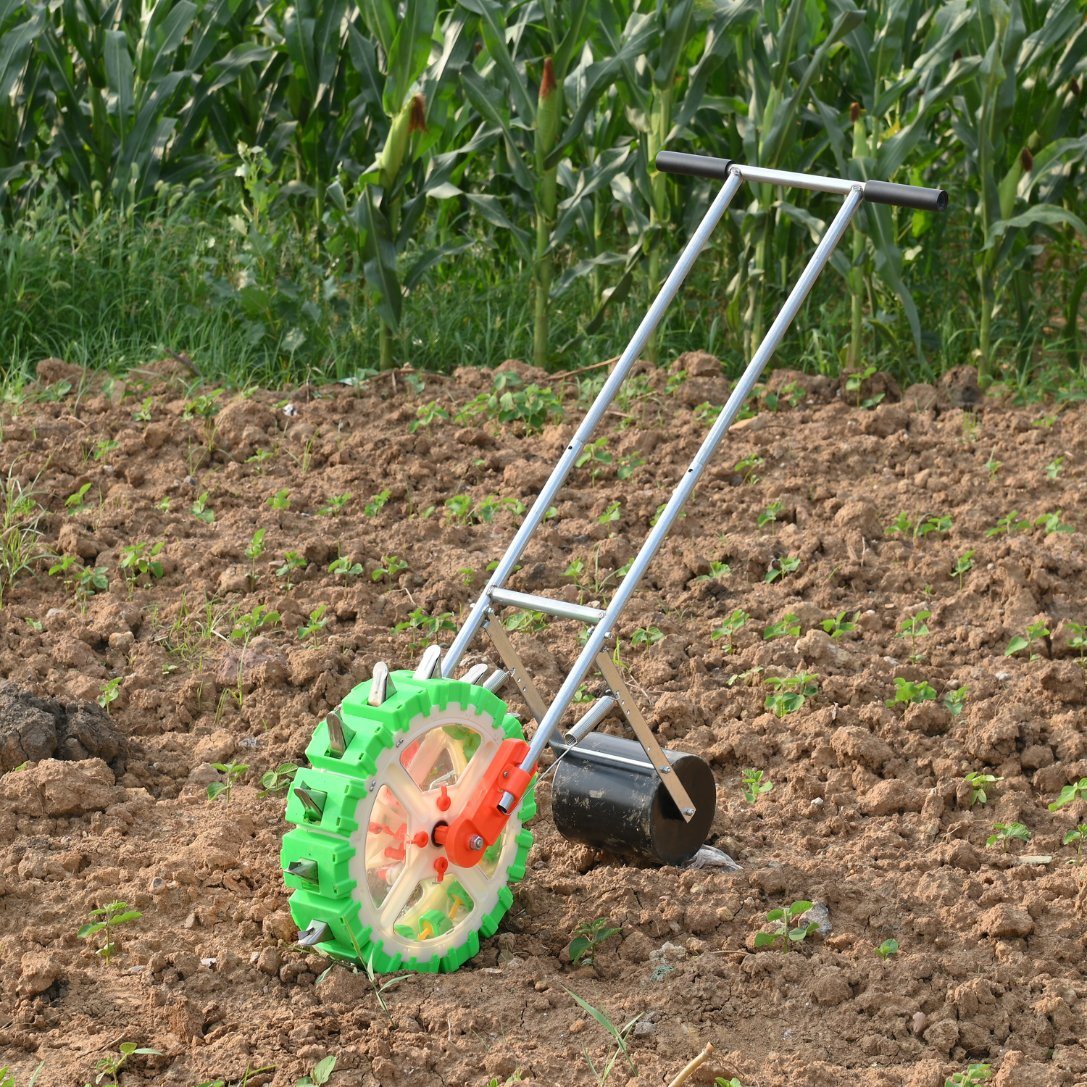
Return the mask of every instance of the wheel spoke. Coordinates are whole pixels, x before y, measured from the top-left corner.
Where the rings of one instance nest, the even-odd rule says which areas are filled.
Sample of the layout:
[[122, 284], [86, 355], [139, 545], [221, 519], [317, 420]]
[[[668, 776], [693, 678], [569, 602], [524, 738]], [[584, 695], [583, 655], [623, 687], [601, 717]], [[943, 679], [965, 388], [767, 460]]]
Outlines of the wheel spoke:
[[446, 814], [450, 822], [459, 815], [467, 802], [477, 791], [497, 749], [491, 745], [482, 743], [469, 761], [466, 769], [449, 791], [452, 801], [451, 810]]
[[429, 829], [435, 818], [425, 797], [411, 776], [397, 761], [389, 765], [381, 774], [381, 783], [391, 790], [404, 809], [409, 819], [409, 825], [412, 830]]
[[476, 905], [484, 902], [490, 890], [490, 883], [478, 867], [462, 868], [457, 867], [455, 871], [457, 880], [465, 889]]
[[382, 904], [380, 911], [380, 923], [386, 930], [391, 928], [409, 901], [422, 880], [432, 873], [431, 865], [424, 855], [417, 853], [405, 867], [396, 880]]

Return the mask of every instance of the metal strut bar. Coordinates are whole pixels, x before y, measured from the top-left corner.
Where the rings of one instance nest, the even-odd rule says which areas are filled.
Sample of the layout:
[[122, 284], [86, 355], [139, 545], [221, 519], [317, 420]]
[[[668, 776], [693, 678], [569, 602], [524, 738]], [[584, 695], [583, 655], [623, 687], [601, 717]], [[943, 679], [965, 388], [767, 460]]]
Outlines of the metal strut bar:
[[736, 173], [730, 175], [684, 249], [653, 303], [528, 513], [510, 545], [441, 662], [441, 674], [449, 678], [486, 618], [495, 591], [503, 586], [587, 442], [617, 394], [627, 375], [676, 294], [742, 182], [740, 175]]
[[[520, 767], [530, 773], [557, 728], [560, 720], [649, 564], [765, 366], [777, 347], [864, 198], [863, 185], [858, 183], [850, 188], [842, 206], [821, 240], [778, 315], [759, 346], [716, 421], [672, 495], [617, 590], [602, 618], [592, 631], [580, 654], [541, 721]], [[507, 791], [500, 800], [499, 809], [508, 813], [516, 798]], [[741, 176], [740, 168], [733, 166], [721, 195]]]

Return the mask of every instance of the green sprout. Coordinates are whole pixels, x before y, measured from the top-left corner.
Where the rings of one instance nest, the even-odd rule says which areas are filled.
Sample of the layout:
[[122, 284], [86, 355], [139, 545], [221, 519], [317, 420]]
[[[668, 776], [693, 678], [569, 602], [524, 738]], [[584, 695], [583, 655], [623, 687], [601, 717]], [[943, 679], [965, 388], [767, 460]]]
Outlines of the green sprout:
[[336, 495], [330, 497], [324, 506], [318, 509], [316, 515], [319, 516], [332, 516], [341, 512], [346, 506], [353, 496], [351, 492], [347, 492]]
[[131, 1042], [121, 1042], [118, 1047], [118, 1057], [111, 1056], [102, 1058], [96, 1062], [95, 1067], [97, 1073], [94, 1083], [100, 1087], [119, 1087], [119, 1080], [120, 1074], [130, 1058], [134, 1056], [151, 1055], [163, 1055], [161, 1051], [148, 1047], [141, 1047]]
[[802, 708], [808, 698], [814, 697], [818, 692], [817, 674], [800, 673], [795, 675], [782, 677], [768, 677], [766, 683], [774, 690], [764, 700], [764, 707], [781, 718]]
[[407, 562], [395, 555], [387, 555], [382, 557], [381, 564], [370, 573], [371, 581], [377, 582], [386, 579], [391, 580], [409, 568]]
[[296, 1087], [321, 1087], [328, 1083], [334, 1069], [337, 1059], [335, 1055], [328, 1055], [316, 1064], [310, 1073], [304, 1076], [297, 1082]]
[[783, 504], [779, 499], [772, 502], [759, 513], [756, 519], [757, 528], [761, 528], [768, 524], [776, 522], [783, 509]]
[[655, 626], [637, 628], [631, 635], [631, 646], [635, 648], [646, 648], [655, 644], [662, 640], [664, 636], [663, 632]]
[[230, 798], [234, 785], [238, 783], [248, 770], [248, 766], [244, 764], [226, 763], [212, 763], [214, 769], [225, 775], [225, 780], [211, 783], [207, 787], [207, 800], [214, 800], [222, 796]]
[[391, 496], [391, 492], [386, 488], [375, 495], [364, 505], [363, 512], [366, 517], [373, 517], [385, 506]]
[[971, 806], [979, 804], [984, 805], [988, 802], [988, 788], [993, 785], [1003, 780], [1003, 778], [977, 771], [971, 771], [964, 776], [964, 780], [971, 790], [970, 802]]
[[163, 577], [164, 565], [158, 558], [165, 546], [164, 541], [159, 540], [151, 544], [144, 542], [136, 543], [122, 548], [119, 567], [130, 586], [142, 575], [153, 579]]
[[266, 505], [275, 510], [286, 510], [290, 508], [291, 502], [288, 489], [279, 489], [270, 497], [266, 501]]
[[836, 616], [823, 619], [820, 624], [822, 628], [833, 640], [846, 633], [850, 633], [856, 630], [856, 621], [857, 615], [855, 611], [849, 619], [845, 610], [838, 612]]
[[943, 698], [942, 703], [952, 717], [956, 717], [960, 716], [965, 706], [967, 700], [969, 688], [965, 685], [956, 689], [948, 691]]
[[1020, 515], [1017, 511], [1013, 510], [998, 520], [995, 526], [986, 531], [986, 536], [991, 537], [1003, 534], [1010, 535], [1014, 532], [1023, 532], [1030, 529], [1031, 523]]
[[1056, 801], [1049, 803], [1047, 806], [1050, 811], [1057, 811], [1078, 800], [1087, 802], [1087, 778], [1081, 778], [1077, 782], [1066, 785], [1062, 789]]
[[916, 704], [936, 700], [936, 689], [926, 681], [912, 681], [902, 677], [895, 677], [895, 696], [884, 703], [889, 707], [900, 705]]
[[1081, 865], [1083, 862], [1082, 853], [1084, 842], [1087, 841], [1087, 824], [1081, 823], [1074, 828], [1068, 831], [1062, 838], [1062, 844], [1067, 845], [1075, 844], [1077, 849], [1076, 864]]
[[209, 494], [206, 490], [196, 498], [191, 507], [191, 512], [197, 519], [206, 524], [212, 524], [215, 520], [215, 515], [213, 510], [208, 505]]
[[926, 621], [932, 614], [930, 610], [922, 610], [902, 622], [897, 633], [897, 637], [911, 639], [911, 657], [915, 658], [919, 655], [917, 651], [917, 638], [927, 636], [930, 632]]
[[757, 803], [759, 797], [773, 790], [773, 783], [765, 778], [764, 771], [751, 768], [741, 770], [741, 793], [748, 804], [753, 805]]
[[876, 953], [885, 961], [898, 953], [900, 948], [899, 942], [893, 938], [889, 938], [881, 943], [876, 949]]
[[777, 622], [771, 624], [764, 629], [762, 636], [765, 641], [780, 637], [799, 637], [801, 630], [800, 621], [795, 614], [790, 612], [785, 615]]
[[958, 556], [951, 571], [951, 576], [958, 578], [960, 591], [963, 584], [963, 579], [966, 573], [970, 571], [974, 566], [973, 557], [976, 551], [972, 549]]
[[800, 557], [790, 556], [782, 556], [772, 561], [764, 577], [764, 583], [769, 584], [796, 572], [800, 565]]
[[1031, 839], [1032, 833], [1025, 825], [1019, 822], [1005, 823], [998, 823], [993, 824], [993, 833], [986, 839], [986, 846], [990, 848], [997, 844], [1001, 845], [1004, 851], [1007, 852], [1009, 842], [1015, 840], [1027, 842]]
[[286, 791], [292, 782], [299, 767], [295, 763], [285, 762], [279, 764], [276, 768], [263, 773], [260, 779], [260, 795], [270, 795]]
[[582, 923], [575, 928], [568, 948], [570, 960], [573, 965], [593, 965], [595, 954], [602, 944], [611, 937], [618, 934], [620, 929], [612, 925], [602, 916], [592, 921]]
[[980, 1084], [992, 1078], [991, 1066], [983, 1063], [971, 1063], [965, 1071], [955, 1073], [946, 1079], [944, 1087], [976, 1087]]
[[142, 916], [141, 912], [130, 908], [126, 902], [117, 900], [108, 903], [102, 907], [91, 910], [89, 915], [91, 920], [79, 929], [77, 935], [81, 939], [86, 939], [102, 932], [102, 941], [95, 953], [108, 964], [116, 949], [113, 933], [117, 928], [136, 920]]
[[124, 677], [117, 676], [108, 680], [104, 685], [96, 700], [98, 705], [104, 709], [109, 713], [109, 707], [119, 696], [119, 691]]
[[317, 606], [309, 613], [308, 620], [298, 631], [299, 638], [304, 641], [308, 638], [312, 638], [316, 641], [316, 635], [325, 628], [330, 620], [324, 616], [328, 606], [323, 603]]
[[774, 948], [780, 944], [784, 952], [792, 946], [799, 946], [820, 927], [815, 921], [803, 922], [799, 919], [812, 908], [812, 902], [807, 900], [797, 900], [786, 907], [773, 909], [766, 914], [766, 920], [772, 924], [772, 931], [762, 931], [756, 934], [754, 941], [754, 948]]
[[364, 566], [356, 562], [353, 564], [347, 556], [340, 556], [328, 565], [328, 570], [336, 576], [345, 578], [361, 576], [365, 572]]
[[717, 561], [711, 561], [709, 564], [709, 572], [704, 574], [699, 575], [694, 578], [694, 584], [713, 581], [731, 574], [731, 567], [727, 562]]
[[1051, 636], [1051, 632], [1042, 619], [1027, 626], [1025, 637], [1021, 635], [1014, 636], [1009, 642], [1004, 652], [1004, 656], [1011, 656], [1028, 649], [1028, 660], [1033, 661], [1040, 657], [1033, 649], [1035, 643]]

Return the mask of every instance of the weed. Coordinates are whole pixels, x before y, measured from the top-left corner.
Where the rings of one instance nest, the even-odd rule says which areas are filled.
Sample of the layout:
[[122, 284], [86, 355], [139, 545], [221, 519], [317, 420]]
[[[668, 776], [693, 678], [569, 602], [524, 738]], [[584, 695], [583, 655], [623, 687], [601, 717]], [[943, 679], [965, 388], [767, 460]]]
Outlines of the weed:
[[934, 687], [926, 681], [914, 681], [908, 680], [903, 677], [895, 677], [895, 696], [884, 703], [889, 707], [901, 704], [916, 704], [936, 700], [936, 692]]
[[1057, 811], [1078, 800], [1087, 802], [1087, 778], [1081, 778], [1076, 782], [1064, 786], [1061, 791], [1056, 801], [1049, 803], [1047, 806], [1049, 811]]
[[291, 502], [288, 489], [279, 489], [265, 501], [267, 505], [274, 510], [286, 510], [290, 508]]
[[960, 591], [963, 584], [963, 579], [966, 573], [974, 567], [973, 557], [976, 552], [972, 549], [958, 556], [951, 571], [951, 576], [958, 578]]
[[850, 633], [856, 630], [856, 621], [857, 615], [855, 611], [850, 618], [846, 618], [847, 613], [843, 609], [836, 616], [823, 619], [820, 624], [823, 630], [834, 640], [846, 633]]
[[367, 517], [374, 517], [387, 503], [391, 497], [391, 493], [388, 489], [384, 489], [373, 496], [363, 507], [363, 514]]
[[119, 696], [119, 690], [122, 683], [123, 677], [113, 677], [105, 683], [96, 700], [98, 705], [104, 709], [109, 715], [109, 707]]
[[570, 960], [573, 965], [592, 965], [597, 951], [606, 940], [619, 933], [620, 929], [612, 925], [605, 918], [601, 917], [589, 922], [584, 922], [575, 928], [568, 949]]
[[158, 558], [165, 546], [164, 541], [159, 540], [151, 544], [145, 542], [132, 544], [122, 548], [118, 566], [130, 587], [141, 577], [147, 577], [152, 579], [161, 578], [164, 572], [164, 565]]
[[768, 524], [776, 522], [783, 509], [783, 503], [778, 500], [774, 500], [757, 515], [756, 522], [757, 527], [761, 528]]
[[773, 788], [773, 783], [765, 777], [764, 771], [750, 768], [741, 770], [741, 793], [748, 804], [752, 805], [756, 804], [760, 796], [770, 792]]
[[384, 555], [381, 560], [381, 564], [370, 573], [371, 581], [377, 582], [386, 579], [393, 579], [409, 568], [406, 561], [394, 555]]
[[777, 622], [771, 624], [764, 629], [762, 636], [765, 641], [780, 637], [799, 637], [801, 630], [799, 619], [795, 614], [790, 612], [785, 615]]
[[290, 591], [293, 586], [292, 578], [295, 572], [300, 570], [304, 571], [308, 565], [307, 560], [298, 551], [289, 550], [284, 553], [281, 563], [275, 570], [276, 576], [284, 579], [284, 591]]
[[771, 931], [762, 931], [756, 934], [754, 941], [754, 948], [774, 948], [780, 944], [784, 952], [792, 946], [798, 946], [819, 929], [818, 923], [811, 921], [804, 923], [799, 919], [812, 908], [812, 902], [807, 900], [798, 900], [785, 907], [773, 909], [766, 914], [766, 920], [773, 926]]
[[717, 561], [711, 561], [709, 564], [709, 572], [696, 576], [693, 580], [694, 584], [713, 581], [731, 574], [731, 567], [727, 562]]
[[885, 961], [899, 952], [900, 946], [897, 940], [893, 938], [889, 938], [881, 943], [876, 949], [876, 953]]
[[1005, 823], [997, 823], [993, 824], [993, 832], [986, 840], [986, 846], [991, 847], [999, 843], [1005, 852], [1007, 852], [1009, 842], [1015, 840], [1027, 842], [1031, 839], [1032, 833], [1025, 825], [1019, 822]]
[[984, 1063], [971, 1063], [965, 1071], [955, 1073], [946, 1079], [944, 1087], [976, 1087], [980, 1084], [992, 1078], [991, 1066]]
[[286, 762], [280, 764], [275, 769], [264, 772], [260, 779], [260, 795], [270, 795], [286, 791], [292, 782], [299, 767], [295, 764]]
[[1004, 656], [1012, 656], [1024, 650], [1029, 650], [1029, 660], [1033, 661], [1039, 659], [1039, 654], [1033, 651], [1034, 643], [1050, 637], [1051, 632], [1042, 619], [1031, 624], [1027, 627], [1025, 636], [1019, 635], [1013, 637], [1009, 642], [1004, 652]]
[[942, 703], [952, 717], [956, 717], [960, 716], [965, 706], [967, 700], [969, 688], [965, 685], [956, 689], [948, 691], [943, 698]]
[[77, 935], [81, 940], [103, 933], [102, 942], [95, 952], [108, 964], [115, 951], [114, 932], [118, 927], [139, 919], [142, 915], [140, 911], [132, 909], [123, 901], [117, 900], [108, 903], [102, 907], [91, 910], [89, 915], [91, 920], [79, 929]]
[[661, 641], [664, 636], [662, 631], [656, 626], [636, 628], [631, 637], [631, 646], [634, 648], [647, 648]]
[[750, 620], [750, 615], [742, 609], [736, 608], [711, 634], [711, 640], [725, 639], [725, 654], [731, 653], [734, 647], [733, 636]]
[[328, 570], [336, 576], [345, 578], [361, 576], [365, 571], [364, 567], [358, 563], [352, 563], [348, 557], [341, 556], [336, 559], [328, 566]]
[[751, 454], [737, 461], [732, 470], [740, 475], [743, 485], [756, 485], [759, 481], [759, 477], [754, 470], [764, 465], [764, 459], [756, 454]]
[[971, 771], [964, 776], [964, 780], [971, 790], [970, 802], [971, 806], [979, 804], [984, 805], [988, 802], [988, 791], [991, 786], [1003, 780], [1003, 778], [978, 771]]
[[772, 583], [778, 579], [783, 578], [794, 573], [799, 569], [800, 563], [799, 557], [791, 556], [782, 556], [772, 561], [763, 579], [765, 583]]
[[779, 719], [802, 708], [808, 699], [818, 694], [817, 674], [801, 673], [795, 675], [782, 677], [768, 677], [765, 683], [773, 689], [773, 693], [767, 696], [764, 702], [764, 707], [773, 712]]
[[214, 511], [208, 507], [209, 492], [205, 491], [200, 494], [193, 502], [190, 512], [199, 520], [206, 524], [214, 523], [215, 519]]
[[1062, 844], [1067, 845], [1075, 844], [1077, 849], [1076, 864], [1082, 865], [1083, 861], [1082, 854], [1084, 842], [1087, 841], [1087, 824], [1081, 823], [1066, 833], [1062, 839]]
[[337, 1058], [333, 1055], [328, 1055], [316, 1064], [310, 1073], [299, 1079], [294, 1087], [320, 1087], [327, 1083], [333, 1072]]
[[1017, 511], [1013, 510], [999, 519], [995, 526], [986, 531], [986, 537], [993, 537], [1003, 534], [1010, 535], [1014, 532], [1023, 532], [1030, 529], [1031, 523], [1020, 515]]
[[224, 775], [226, 780], [212, 783], [207, 786], [207, 800], [214, 800], [224, 795], [229, 801], [234, 785], [238, 783], [248, 770], [248, 766], [244, 764], [226, 763], [212, 763], [213, 768]]
[[65, 501], [65, 508], [75, 511], [83, 510], [86, 506], [85, 499], [92, 486], [90, 482], [84, 484], [76, 491], [67, 497]]
[[123, 1069], [131, 1057], [146, 1055], [163, 1055], [161, 1051], [147, 1047], [140, 1047], [136, 1043], [122, 1042], [118, 1047], [118, 1056], [105, 1057], [96, 1062], [95, 1068], [97, 1073], [93, 1084], [105, 1087], [119, 1087], [119, 1078]]
[[[0, 1087], [18, 1087], [14, 1075], [6, 1065], [0, 1068]], [[39, 1077], [45, 1066], [45, 1062], [43, 1060], [34, 1071], [28, 1081], [26, 1087], [36, 1087]]]
[[33, 484], [24, 486], [14, 474], [14, 468], [9, 468], [6, 476], [0, 484], [0, 608], [2, 608], [6, 591], [12, 586], [19, 575], [30, 570], [43, 555], [39, 547], [41, 532], [38, 526], [44, 512], [35, 499]]
[[643, 1013], [638, 1014], [622, 1027], [617, 1027], [605, 1012], [593, 1006], [577, 994], [564, 986], [567, 992], [581, 1008], [589, 1014], [607, 1033], [615, 1043], [616, 1048], [599, 1072], [586, 1052], [585, 1056], [594, 1076], [601, 1087], [607, 1082], [620, 1056], [625, 1056], [632, 1072], [636, 1072], [636, 1067], [629, 1053], [627, 1040]]
[[342, 512], [353, 496], [351, 492], [346, 492], [338, 495], [331, 496], [325, 504], [317, 510], [316, 516], [332, 516]]
[[504, 623], [505, 628], [510, 631], [533, 632], [541, 631], [547, 628], [549, 620], [545, 613], [529, 609], [530, 610], [518, 610], [507, 618]]
[[317, 641], [316, 635], [326, 627], [330, 619], [325, 616], [327, 605], [323, 603], [318, 605], [309, 613], [308, 620], [298, 631], [299, 638], [304, 641], [309, 638]]

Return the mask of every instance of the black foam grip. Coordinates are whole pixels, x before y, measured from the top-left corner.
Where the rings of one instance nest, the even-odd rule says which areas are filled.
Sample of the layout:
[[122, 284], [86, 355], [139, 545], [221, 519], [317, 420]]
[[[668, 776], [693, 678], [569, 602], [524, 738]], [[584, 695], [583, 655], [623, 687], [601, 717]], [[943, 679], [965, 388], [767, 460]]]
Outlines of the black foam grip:
[[656, 157], [655, 166], [658, 171], [712, 179], [722, 181], [727, 179], [729, 170], [732, 164], [731, 160], [714, 157], [667, 151], [660, 151]]
[[877, 181], [866, 181], [864, 185], [864, 198], [869, 202], [903, 207], [926, 211], [945, 211], [948, 205], [948, 193], [944, 190]]

